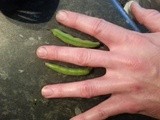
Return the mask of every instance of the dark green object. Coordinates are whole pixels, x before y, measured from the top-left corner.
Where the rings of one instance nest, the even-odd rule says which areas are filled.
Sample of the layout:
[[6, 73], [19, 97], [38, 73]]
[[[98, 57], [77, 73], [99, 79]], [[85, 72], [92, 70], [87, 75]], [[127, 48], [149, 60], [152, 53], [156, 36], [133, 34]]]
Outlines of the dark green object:
[[101, 45], [100, 44], [99, 42], [94, 42], [87, 40], [83, 40], [79, 38], [73, 37], [72, 35], [68, 34], [65, 33], [58, 29], [53, 29], [51, 30], [55, 37], [56, 36], [57, 37], [64, 42], [71, 45], [78, 47], [93, 48], [95, 48]]
[[45, 63], [46, 66], [51, 69], [59, 73], [61, 73], [67, 75], [77, 76], [88, 75], [90, 73], [91, 69], [92, 68], [71, 68], [65, 67], [58, 65], [49, 63]]

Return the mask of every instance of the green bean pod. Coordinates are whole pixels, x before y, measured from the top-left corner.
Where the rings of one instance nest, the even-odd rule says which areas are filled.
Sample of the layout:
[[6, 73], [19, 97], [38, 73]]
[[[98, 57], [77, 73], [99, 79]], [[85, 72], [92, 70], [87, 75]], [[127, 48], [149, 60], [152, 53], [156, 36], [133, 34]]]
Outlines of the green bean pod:
[[79, 38], [73, 37], [72, 35], [68, 34], [65, 33], [58, 29], [53, 29], [51, 30], [53, 34], [53, 35], [57, 37], [64, 42], [71, 45], [78, 47], [91, 48], [95, 48], [99, 46], [100, 46], [100, 42], [95, 42], [88, 40], [83, 40]]
[[67, 75], [76, 76], [80, 76], [89, 74], [92, 69], [90, 68], [71, 68], [65, 67], [58, 65], [49, 63], [45, 63], [46, 66], [51, 69], [59, 73]]

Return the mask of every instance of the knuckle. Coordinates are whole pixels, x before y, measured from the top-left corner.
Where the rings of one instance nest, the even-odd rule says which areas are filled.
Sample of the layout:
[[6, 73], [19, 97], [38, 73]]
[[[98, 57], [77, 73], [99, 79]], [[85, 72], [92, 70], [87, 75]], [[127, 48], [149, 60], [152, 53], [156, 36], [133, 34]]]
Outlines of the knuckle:
[[76, 60], [78, 64], [79, 65], [84, 66], [88, 66], [90, 62], [91, 58], [91, 56], [87, 50], [85, 52], [83, 49], [79, 49], [76, 54], [77, 54]]
[[105, 23], [106, 23], [104, 19], [96, 19], [93, 24], [94, 25], [92, 31], [92, 35], [94, 36], [98, 36], [100, 33], [101, 35], [101, 33], [104, 29], [105, 25], [106, 27]]
[[139, 71], [143, 71], [144, 70], [146, 65], [145, 65], [144, 61], [138, 58], [128, 58], [125, 62], [126, 66], [131, 70], [136, 71], [134, 70]]
[[135, 43], [139, 41], [137, 40], [140, 40], [144, 37], [141, 37], [141, 34], [131, 31], [130, 31], [123, 33], [122, 31], [121, 35], [122, 33], [121, 37], [121, 41], [124, 43], [128, 43], [129, 45], [134, 42]]
[[138, 33], [134, 32], [134, 34], [130, 33], [132, 34], [129, 34], [129, 37], [130, 41], [128, 42], [133, 43], [134, 41], [134, 44], [139, 45], [140, 45], [140, 46], [145, 44], [148, 39], [147, 37], [140, 33]]
[[127, 111], [127, 112], [131, 114], [135, 114], [139, 113], [141, 109], [141, 105], [136, 102], [130, 102], [126, 105]]
[[130, 86], [131, 92], [136, 93], [141, 93], [142, 90], [143, 92], [143, 87], [141, 82], [140, 81], [136, 81], [136, 79], [134, 82], [134, 79]]
[[[124, 44], [126, 44], [126, 43], [130, 45], [132, 44], [130, 43], [133, 43], [137, 45], [136, 43], [139, 41], [142, 41], [143, 40], [143, 36], [139, 33], [132, 31], [126, 31], [128, 32], [124, 31], [121, 31], [121, 38], [120, 42]], [[116, 40], [116, 42], [117, 42], [117, 41]], [[139, 44], [138, 43], [138, 45], [139, 45]]]
[[86, 82], [83, 82], [81, 89], [80, 93], [81, 91], [81, 96], [85, 98], [90, 98], [95, 95], [93, 95], [93, 90], [90, 84], [89, 82], [88, 84], [87, 80]]

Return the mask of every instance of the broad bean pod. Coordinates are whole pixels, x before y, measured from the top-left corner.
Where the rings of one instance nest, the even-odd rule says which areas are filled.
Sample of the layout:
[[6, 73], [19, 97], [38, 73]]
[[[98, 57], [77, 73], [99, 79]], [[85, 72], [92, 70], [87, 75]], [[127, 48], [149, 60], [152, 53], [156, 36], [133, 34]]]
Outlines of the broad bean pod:
[[70, 68], [62, 66], [55, 64], [49, 63], [45, 63], [46, 66], [51, 69], [59, 73], [67, 75], [76, 76], [88, 75], [91, 71], [93, 69], [89, 68]]
[[53, 34], [53, 35], [57, 37], [64, 42], [71, 45], [78, 47], [91, 48], [95, 48], [99, 46], [100, 46], [100, 42], [95, 42], [88, 40], [83, 40], [79, 38], [73, 37], [72, 35], [65, 33], [58, 29], [53, 29], [51, 30]]

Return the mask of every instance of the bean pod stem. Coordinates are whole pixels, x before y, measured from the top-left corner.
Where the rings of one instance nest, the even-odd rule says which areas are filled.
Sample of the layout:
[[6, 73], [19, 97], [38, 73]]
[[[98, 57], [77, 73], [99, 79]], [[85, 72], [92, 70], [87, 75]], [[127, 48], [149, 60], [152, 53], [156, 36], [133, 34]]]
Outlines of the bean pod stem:
[[79, 38], [73, 37], [72, 35], [65, 33], [58, 29], [53, 29], [51, 30], [53, 34], [53, 35], [57, 37], [64, 42], [71, 45], [78, 47], [91, 48], [95, 48], [99, 46], [100, 46], [100, 42], [95, 42], [88, 40], [83, 40]]
[[93, 69], [89, 68], [71, 68], [65, 67], [55, 64], [49, 63], [45, 63], [46, 66], [51, 69], [59, 73], [67, 75], [76, 76], [88, 75], [91, 71]]

